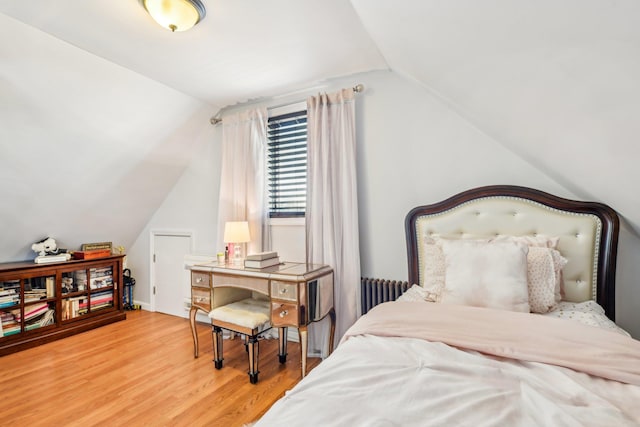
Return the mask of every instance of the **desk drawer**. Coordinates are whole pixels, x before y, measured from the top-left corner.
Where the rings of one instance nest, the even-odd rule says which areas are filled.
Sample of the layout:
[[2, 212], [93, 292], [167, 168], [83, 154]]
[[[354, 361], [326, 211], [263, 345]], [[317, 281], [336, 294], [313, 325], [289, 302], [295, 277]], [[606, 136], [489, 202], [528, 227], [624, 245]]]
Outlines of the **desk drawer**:
[[192, 306], [196, 307], [208, 312], [211, 311], [210, 289], [204, 288], [192, 287], [191, 290], [192, 301], [191, 302]]
[[208, 273], [192, 272], [191, 279], [191, 285], [194, 286], [198, 287], [209, 288], [210, 286], [210, 276]]
[[297, 290], [297, 284], [289, 282], [283, 282], [275, 280], [271, 280], [271, 297], [277, 299], [296, 302], [298, 301]]
[[230, 275], [214, 273], [213, 278], [213, 288], [224, 287], [229, 287], [240, 288], [260, 293], [264, 295], [268, 295], [269, 280], [266, 278], [246, 276], [248, 277]]
[[289, 326], [298, 327], [299, 323], [298, 308], [296, 304], [285, 303], [277, 302], [272, 302], [271, 319], [273, 326]]

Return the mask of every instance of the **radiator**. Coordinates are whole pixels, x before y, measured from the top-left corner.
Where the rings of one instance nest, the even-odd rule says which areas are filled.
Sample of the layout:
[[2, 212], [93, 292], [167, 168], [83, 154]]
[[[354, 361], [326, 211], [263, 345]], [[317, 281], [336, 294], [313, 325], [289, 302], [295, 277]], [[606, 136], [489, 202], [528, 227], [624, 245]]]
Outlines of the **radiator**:
[[406, 281], [400, 281], [381, 279], [361, 278], [361, 307], [363, 316], [372, 308], [378, 304], [390, 301], [394, 301], [409, 288], [409, 283]]

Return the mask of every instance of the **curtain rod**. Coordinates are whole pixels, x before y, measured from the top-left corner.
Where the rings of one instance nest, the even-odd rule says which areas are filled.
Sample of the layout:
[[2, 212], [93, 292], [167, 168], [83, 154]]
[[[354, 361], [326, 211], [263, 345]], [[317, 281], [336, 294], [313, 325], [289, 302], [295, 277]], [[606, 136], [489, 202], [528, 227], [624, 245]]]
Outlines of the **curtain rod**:
[[[219, 117], [216, 117], [220, 114], [220, 110], [218, 113], [210, 118], [210, 123], [215, 126], [216, 125], [222, 122], [223, 119]], [[364, 91], [364, 85], [362, 84], [356, 84], [356, 85], [352, 87], [353, 92], [358, 93], [360, 93]], [[275, 106], [270, 108], [276, 108], [284, 106], [293, 104], [300, 101], [296, 101], [296, 102], [280, 105]]]

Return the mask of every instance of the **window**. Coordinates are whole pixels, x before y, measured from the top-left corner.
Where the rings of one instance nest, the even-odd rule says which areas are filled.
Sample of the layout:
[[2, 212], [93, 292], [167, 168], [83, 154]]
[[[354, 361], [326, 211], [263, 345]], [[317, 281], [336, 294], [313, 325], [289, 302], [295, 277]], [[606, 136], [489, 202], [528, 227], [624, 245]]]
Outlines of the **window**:
[[268, 160], [269, 217], [273, 218], [292, 217], [304, 217], [306, 206], [307, 168], [307, 115], [305, 110], [269, 117], [267, 130], [268, 144]]

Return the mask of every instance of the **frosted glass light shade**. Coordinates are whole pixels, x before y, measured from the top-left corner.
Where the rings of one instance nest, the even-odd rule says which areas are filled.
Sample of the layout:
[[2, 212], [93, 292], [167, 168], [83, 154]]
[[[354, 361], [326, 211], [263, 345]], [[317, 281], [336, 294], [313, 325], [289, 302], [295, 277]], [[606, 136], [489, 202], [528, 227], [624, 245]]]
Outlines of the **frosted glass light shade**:
[[247, 221], [231, 221], [225, 223], [224, 236], [223, 241], [229, 243], [245, 243], [250, 241], [249, 225]]
[[204, 6], [199, 0], [139, 0], [151, 16], [159, 25], [172, 31], [184, 31], [191, 28], [206, 16], [206, 12]]

